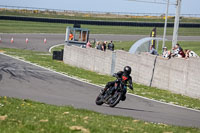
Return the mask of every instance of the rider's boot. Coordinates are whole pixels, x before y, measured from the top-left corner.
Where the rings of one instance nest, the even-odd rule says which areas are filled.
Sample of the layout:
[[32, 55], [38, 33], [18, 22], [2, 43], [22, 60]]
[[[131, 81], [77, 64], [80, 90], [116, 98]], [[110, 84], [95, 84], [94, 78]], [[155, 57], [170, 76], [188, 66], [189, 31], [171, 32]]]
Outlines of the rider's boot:
[[105, 89], [101, 89], [100, 93], [103, 95], [104, 95], [107, 89], [108, 88], [103, 88]]
[[124, 101], [126, 100], [126, 95], [124, 93], [121, 97], [121, 100]]

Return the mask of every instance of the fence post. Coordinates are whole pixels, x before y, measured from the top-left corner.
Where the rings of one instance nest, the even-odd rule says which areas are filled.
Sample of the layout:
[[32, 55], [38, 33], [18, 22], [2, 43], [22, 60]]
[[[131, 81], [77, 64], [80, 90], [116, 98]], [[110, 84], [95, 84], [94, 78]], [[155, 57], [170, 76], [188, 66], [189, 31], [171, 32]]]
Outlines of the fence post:
[[157, 54], [154, 60], [154, 64], [152, 72], [152, 76], [150, 81], [150, 85], [148, 86], [152, 87], [152, 83], [153, 81], [154, 75], [156, 64], [157, 59], [158, 55]]
[[112, 52], [112, 56], [111, 69], [111, 75], [113, 75], [115, 70], [116, 56], [116, 52]]

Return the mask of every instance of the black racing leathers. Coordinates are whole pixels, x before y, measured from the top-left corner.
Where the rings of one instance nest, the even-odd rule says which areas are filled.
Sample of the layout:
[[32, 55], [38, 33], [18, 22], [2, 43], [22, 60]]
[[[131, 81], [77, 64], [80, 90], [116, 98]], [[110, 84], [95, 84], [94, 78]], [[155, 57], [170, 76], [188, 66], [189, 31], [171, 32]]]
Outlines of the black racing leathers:
[[[133, 90], [132, 77], [130, 75], [126, 75], [123, 71], [119, 71], [119, 72], [114, 74], [113, 76], [117, 78], [118, 80], [120, 78], [124, 83], [126, 86], [128, 82], [129, 85], [129, 87], [132, 91]], [[105, 87], [105, 89], [107, 89], [114, 86], [115, 84], [116, 82], [117, 84], [117, 80], [109, 82], [108, 82]], [[122, 100], [125, 100], [126, 99], [126, 95], [125, 97], [127, 90], [125, 86], [123, 92], [122, 98], [123, 96]]]

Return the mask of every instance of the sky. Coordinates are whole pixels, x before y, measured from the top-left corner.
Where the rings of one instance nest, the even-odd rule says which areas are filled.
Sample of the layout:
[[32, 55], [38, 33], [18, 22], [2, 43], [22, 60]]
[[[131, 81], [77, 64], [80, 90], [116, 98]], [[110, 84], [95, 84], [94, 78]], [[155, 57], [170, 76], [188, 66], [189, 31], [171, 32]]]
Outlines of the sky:
[[[166, 11], [166, 5], [164, 4], [154, 4], [148, 3], [138, 2], [127, 0], [0, 0], [0, 5], [14, 6], [33, 7], [41, 8], [56, 9], [67, 10], [86, 11], [90, 11], [111, 12], [121, 12], [140, 13], [165, 13]], [[181, 14], [200, 14], [200, 9], [199, 4], [200, 6], [200, 0], [182, 0]], [[175, 14], [175, 5], [170, 5], [169, 12], [171, 14]], [[165, 0], [136, 0], [139, 1], [150, 1], [154, 2], [155, 1], [160, 2], [167, 1]], [[176, 0], [170, 0], [170, 3], [176, 3]]]

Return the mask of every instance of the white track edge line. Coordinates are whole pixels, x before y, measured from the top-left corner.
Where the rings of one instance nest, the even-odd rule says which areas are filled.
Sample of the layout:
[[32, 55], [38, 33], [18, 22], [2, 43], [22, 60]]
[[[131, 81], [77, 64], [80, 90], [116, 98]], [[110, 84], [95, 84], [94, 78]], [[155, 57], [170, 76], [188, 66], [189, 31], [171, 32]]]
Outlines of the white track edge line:
[[[96, 84], [90, 83], [80, 79], [66, 75], [62, 73], [58, 72], [54, 70], [52, 70], [48, 68], [32, 63], [18, 58], [13, 56], [8, 55], [3, 53], [0, 53], [1, 54], [7, 56], [11, 58], [13, 58], [17, 60], [21, 61], [25, 63], [30, 64], [34, 66], [37, 66], [38, 67], [52, 72], [63, 76], [69, 78], [85, 83], [89, 84], [90, 85], [96, 86], [102, 88], [104, 87], [101, 86]], [[168, 105], [177, 107], [185, 109], [194, 111], [199, 112], [200, 112], [200, 110], [196, 110], [196, 109], [189, 108], [182, 106], [169, 103], [167, 103], [156, 100], [145, 97], [130, 93], [127, 93], [127, 94], [137, 97], [152, 101], [159, 103], [165, 104]]]
[[160, 103], [169, 105], [181, 108], [190, 110], [198, 112], [200, 112], [200, 110], [189, 108], [188, 108], [184, 106], [177, 105], [170, 103], [168, 103], [160, 101], [153, 99], [152, 99], [145, 97], [134, 94], [130, 93], [127, 93], [130, 95], [141, 98], [148, 100], [149, 100]]
[[56, 47], [59, 46], [64, 45], [66, 44], [56, 44], [58, 45], [51, 46], [49, 49], [49, 53], [51, 53], [51, 50]]

